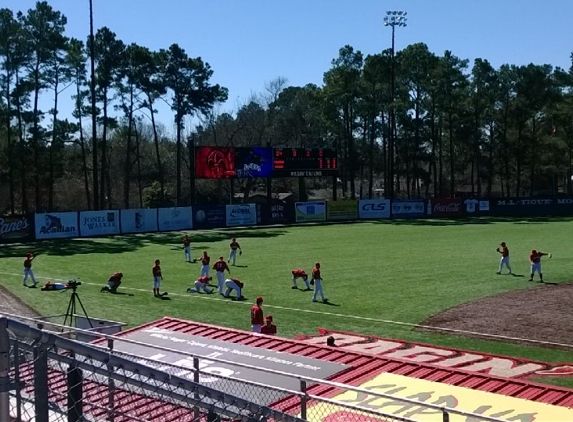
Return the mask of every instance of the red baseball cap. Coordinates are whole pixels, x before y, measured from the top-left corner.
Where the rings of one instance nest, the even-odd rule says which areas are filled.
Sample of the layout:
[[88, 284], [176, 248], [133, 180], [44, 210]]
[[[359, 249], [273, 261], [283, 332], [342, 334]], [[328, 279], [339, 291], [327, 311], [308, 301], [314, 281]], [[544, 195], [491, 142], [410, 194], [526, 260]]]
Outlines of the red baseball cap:
[[30, 252], [26, 254], [26, 258], [27, 256], [28, 258], [33, 256], [34, 255]]
[[258, 296], [256, 299], [256, 302], [261, 302], [263, 301], [263, 297], [262, 296]]
[[267, 315], [265, 319], [268, 320], [272, 321], [273, 319], [272, 315]]

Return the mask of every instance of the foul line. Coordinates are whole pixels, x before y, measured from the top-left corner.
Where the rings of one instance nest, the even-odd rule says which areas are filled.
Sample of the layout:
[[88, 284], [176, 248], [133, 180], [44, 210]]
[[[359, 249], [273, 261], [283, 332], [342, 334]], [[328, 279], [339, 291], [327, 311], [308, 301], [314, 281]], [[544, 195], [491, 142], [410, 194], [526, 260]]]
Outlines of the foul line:
[[[374, 322], [411, 328], [416, 328], [434, 331], [482, 337], [490, 339], [502, 340], [514, 342], [524, 342], [539, 345], [569, 348], [573, 348], [573, 344], [568, 344], [509, 336], [476, 332], [443, 327], [431, 326], [405, 322], [373, 318], [354, 315], [343, 314], [306, 309], [294, 308], [277, 305], [271, 305], [265, 304], [265, 308], [279, 309], [282, 310], [329, 316], [364, 321]], [[228, 301], [230, 300], [201, 294], [193, 295], [191, 294], [169, 293], [169, 296], [176, 296], [209, 300], [227, 303], [246, 305], [252, 306], [250, 302], [242, 301]], [[122, 290], [126, 290], [149, 293], [150, 291], [146, 289], [139, 289], [127, 287], [122, 287]], [[38, 279], [67, 282], [68, 280], [46, 277], [35, 277]], [[0, 271], [0, 274], [22, 277], [22, 274], [4, 272]], [[80, 281], [85, 284], [95, 286], [105, 284], [101, 283], [86, 282]]]

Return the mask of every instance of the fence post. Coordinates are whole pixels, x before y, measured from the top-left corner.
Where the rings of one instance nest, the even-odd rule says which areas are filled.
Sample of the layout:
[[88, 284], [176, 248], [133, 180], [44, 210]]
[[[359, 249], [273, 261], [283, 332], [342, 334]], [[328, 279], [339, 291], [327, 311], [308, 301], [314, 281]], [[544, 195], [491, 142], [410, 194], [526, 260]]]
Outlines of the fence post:
[[34, 403], [36, 418], [36, 422], [49, 422], [48, 383], [48, 358], [47, 347], [41, 343], [34, 347], [33, 353], [34, 359]]
[[67, 405], [68, 409], [67, 415], [68, 417], [68, 422], [79, 422], [83, 421], [83, 374], [81, 370], [77, 365], [77, 363], [74, 359], [74, 363], [68, 368], [67, 375], [68, 401]]
[[10, 368], [10, 342], [7, 327], [8, 322], [7, 318], [0, 318], [0, 422], [8, 422], [11, 420], [10, 415], [10, 402], [9, 398], [10, 382], [9, 374]]
[[[195, 356], [193, 358], [193, 368], [194, 366], [193, 380], [196, 385], [198, 385], [200, 381], [200, 371], [199, 358]], [[199, 408], [196, 404], [194, 407], [194, 420], [200, 421], [200, 412]], [[194, 394], [194, 398], [195, 396], [196, 403], [198, 403], [200, 398], [196, 386], [196, 391]]]
[[[107, 363], [107, 369], [109, 373], [108, 380], [108, 397], [107, 416], [109, 422], [115, 422], [115, 383], [114, 379], [112, 375], [115, 369], [111, 363]], [[112, 338], [108, 338], [107, 343], [110, 354], [112, 354], [114, 349], [114, 342]]]
[[443, 422], [448, 422], [450, 421], [449, 414], [446, 409], [442, 409], [443, 415]]
[[306, 381], [302, 379], [300, 381], [300, 390], [303, 395], [301, 397], [301, 418], [305, 420], [307, 419], [307, 388]]

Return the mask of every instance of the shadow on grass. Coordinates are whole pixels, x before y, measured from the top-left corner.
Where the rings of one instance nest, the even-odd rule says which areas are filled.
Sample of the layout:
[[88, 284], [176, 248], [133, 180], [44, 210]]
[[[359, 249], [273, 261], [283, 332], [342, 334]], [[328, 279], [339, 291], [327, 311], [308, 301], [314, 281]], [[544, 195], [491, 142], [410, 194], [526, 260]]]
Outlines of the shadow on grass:
[[448, 218], [418, 218], [392, 219], [364, 220], [379, 224], [400, 225], [425, 226], [453, 226], [490, 224], [503, 222], [507, 222], [517, 224], [538, 224], [552, 222], [568, 222], [573, 221], [573, 216], [551, 216], [529, 217], [490, 217], [484, 216], [482, 217], [469, 217], [452, 219]]
[[[150, 244], [167, 245], [173, 245], [173, 250], [182, 250], [182, 242], [183, 234], [179, 232], [165, 232], [163, 233], [154, 233], [116, 236], [105, 238], [83, 238], [43, 240], [24, 244], [18, 243], [0, 245], [0, 258], [23, 257], [29, 252], [39, 255], [68, 256], [79, 254], [101, 254], [132, 252]], [[215, 230], [202, 232], [188, 231], [192, 241], [192, 248], [207, 249], [211, 247], [210, 243], [226, 240], [230, 241], [232, 237], [236, 237], [240, 241], [247, 238], [268, 238], [284, 235], [287, 230], [269, 229], [243, 229], [235, 231], [219, 231]], [[209, 246], [197, 245], [203, 242]]]

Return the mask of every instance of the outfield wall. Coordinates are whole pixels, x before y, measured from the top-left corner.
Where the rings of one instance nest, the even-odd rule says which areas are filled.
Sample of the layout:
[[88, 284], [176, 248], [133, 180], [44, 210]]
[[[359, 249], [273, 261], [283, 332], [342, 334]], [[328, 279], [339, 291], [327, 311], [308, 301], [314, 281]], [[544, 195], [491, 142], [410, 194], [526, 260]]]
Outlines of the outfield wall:
[[0, 243], [23, 242], [48, 239], [103, 236], [127, 234], [263, 225], [332, 222], [345, 221], [391, 219], [462, 218], [484, 216], [517, 218], [526, 217], [573, 216], [573, 198], [540, 198], [464, 198], [398, 199], [394, 200], [376, 199], [296, 202], [292, 204], [272, 204], [196, 205], [198, 206], [164, 208], [42, 213], [19, 216], [0, 216]]

